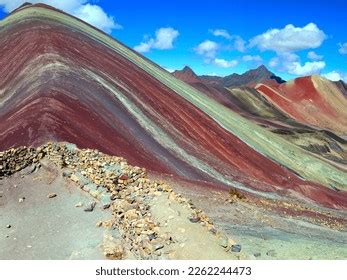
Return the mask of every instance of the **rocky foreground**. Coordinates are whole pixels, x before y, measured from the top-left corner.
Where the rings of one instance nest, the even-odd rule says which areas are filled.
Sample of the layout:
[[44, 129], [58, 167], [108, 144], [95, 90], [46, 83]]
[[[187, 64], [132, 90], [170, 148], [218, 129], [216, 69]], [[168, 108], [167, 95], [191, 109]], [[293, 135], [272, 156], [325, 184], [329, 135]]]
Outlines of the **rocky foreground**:
[[[124, 158], [106, 155], [98, 151], [87, 149], [83, 150], [77, 149], [75, 145], [63, 143], [49, 143], [38, 148], [18, 147], [0, 153], [0, 185], [6, 185], [7, 179], [16, 174], [20, 174], [22, 178], [30, 174], [39, 173], [41, 169], [48, 168], [51, 163], [62, 172], [62, 177], [70, 182], [92, 197], [92, 201], [84, 204], [78, 203], [74, 207], [83, 207], [84, 212], [92, 212], [99, 208], [109, 213], [108, 218], [97, 222], [95, 227], [106, 228], [109, 233], [104, 236], [101, 246], [104, 256], [111, 259], [153, 259], [202, 258], [209, 259], [246, 258], [240, 251], [242, 247], [217, 229], [207, 215], [193, 205], [192, 201], [175, 192], [169, 185], [161, 181], [148, 180], [145, 168], [128, 165]], [[231, 194], [230, 200], [245, 199], [236, 192]], [[47, 193], [47, 199], [53, 200], [57, 198], [57, 193]], [[17, 203], [25, 203], [26, 197], [20, 197]], [[34, 219], [34, 227], [40, 226], [40, 221]], [[9, 230], [14, 225], [1, 225]], [[1, 198], [4, 191], [0, 191]], [[83, 227], [79, 230], [83, 233]]]

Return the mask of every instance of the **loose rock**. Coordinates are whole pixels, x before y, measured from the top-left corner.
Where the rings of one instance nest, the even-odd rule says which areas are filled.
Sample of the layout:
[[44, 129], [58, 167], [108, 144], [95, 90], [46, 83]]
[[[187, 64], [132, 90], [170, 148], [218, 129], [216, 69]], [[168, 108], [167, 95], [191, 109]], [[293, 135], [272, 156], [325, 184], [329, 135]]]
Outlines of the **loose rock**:
[[239, 244], [235, 244], [231, 246], [231, 251], [234, 252], [240, 252], [241, 250], [241, 245]]
[[276, 251], [274, 250], [270, 250], [266, 252], [266, 255], [272, 257], [276, 257], [277, 255]]
[[191, 216], [193, 217], [189, 217], [189, 221], [193, 223], [196, 223], [200, 221], [200, 218], [197, 216]]
[[57, 197], [57, 194], [55, 193], [51, 193], [46, 196], [49, 198], [49, 199]]
[[85, 213], [86, 212], [92, 212], [94, 209], [96, 205], [96, 202], [94, 201], [90, 203], [84, 208]]

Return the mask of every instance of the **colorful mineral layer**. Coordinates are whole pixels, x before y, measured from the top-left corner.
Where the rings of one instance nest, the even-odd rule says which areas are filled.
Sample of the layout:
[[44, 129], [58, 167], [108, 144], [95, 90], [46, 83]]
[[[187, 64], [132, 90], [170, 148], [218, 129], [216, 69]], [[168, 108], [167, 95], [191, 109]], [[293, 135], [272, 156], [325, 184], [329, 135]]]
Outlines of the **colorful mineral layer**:
[[[1, 187], [5, 188], [17, 173], [43, 159], [36, 156], [41, 150], [53, 149], [58, 157], [54, 162], [59, 162], [53, 169], [79, 168], [72, 171], [89, 175], [99, 172], [100, 165], [83, 165], [83, 161], [64, 159], [65, 144], [46, 144], [50, 142], [74, 143], [80, 149], [88, 149], [108, 160], [115, 155], [120, 163], [124, 157], [130, 165], [136, 166], [134, 176], [141, 174], [144, 167], [150, 180], [164, 182], [170, 185], [170, 192], [177, 191], [190, 199], [213, 219], [215, 225], [238, 242], [243, 242], [242, 258], [325, 258], [347, 257], [347, 253], [341, 245], [347, 242], [346, 228], [347, 194], [347, 99], [342, 87], [319, 76], [305, 77], [286, 82], [271, 73], [264, 67], [248, 72], [245, 76], [211, 80], [198, 76], [189, 68], [177, 71], [173, 75], [116, 40], [90, 25], [55, 8], [41, 4], [28, 4], [17, 9], [0, 22], [0, 151], [4, 151], [0, 162]], [[132, 240], [137, 225], [121, 223], [115, 205], [111, 205], [114, 224], [118, 224], [124, 245], [115, 245], [121, 252], [108, 254], [121, 259], [126, 249], [129, 256], [137, 258], [165, 258], [164, 249], [153, 249], [154, 244], [138, 248], [139, 243]], [[149, 212], [160, 220], [160, 203], [167, 202], [159, 197], [139, 210], [144, 220]], [[36, 151], [30, 152], [25, 165], [9, 160], [9, 155], [18, 156], [20, 145]], [[195, 258], [198, 254], [180, 253], [176, 247], [171, 258]], [[325, 256], [317, 250], [317, 243], [324, 248], [335, 248], [332, 254]], [[147, 183], [151, 193], [162, 192], [161, 184]], [[111, 181], [105, 189], [112, 194], [120, 194]], [[272, 255], [272, 245], [277, 248], [281, 241], [283, 250]], [[162, 237], [164, 243], [169, 247], [175, 241]], [[255, 249], [250, 246], [251, 240], [262, 245]], [[199, 222], [200, 217], [190, 217], [190, 223]], [[128, 176], [120, 178], [120, 174], [113, 179], [128, 181]], [[201, 241], [221, 242], [210, 237]], [[217, 250], [205, 258], [216, 258]], [[145, 220], [154, 228], [157, 221]], [[302, 244], [308, 244], [308, 250], [299, 249]], [[258, 240], [259, 236], [272, 236], [265, 240]], [[180, 227], [172, 222], [172, 229]], [[68, 181], [75, 178], [69, 173]], [[219, 258], [226, 257], [223, 250]], [[265, 250], [260, 256], [257, 250]], [[35, 163], [31, 153], [35, 154]], [[159, 227], [158, 234], [163, 234]]]

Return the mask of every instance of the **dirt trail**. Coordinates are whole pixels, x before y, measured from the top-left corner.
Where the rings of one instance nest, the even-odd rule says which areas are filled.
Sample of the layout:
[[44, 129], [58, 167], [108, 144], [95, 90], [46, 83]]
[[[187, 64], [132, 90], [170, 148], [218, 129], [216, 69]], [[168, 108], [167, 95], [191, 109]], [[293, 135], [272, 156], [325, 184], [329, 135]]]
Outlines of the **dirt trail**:
[[173, 238], [176, 241], [168, 247], [166, 251], [169, 259], [197, 259], [201, 260], [212, 259], [239, 259], [246, 258], [245, 254], [230, 251], [228, 247], [236, 243], [221, 232], [215, 234], [205, 228], [198, 222], [190, 222], [191, 211], [186, 207], [173, 200], [169, 199], [169, 196], [162, 194], [159, 195], [161, 196], [155, 197], [151, 203], [151, 210], [154, 220], [158, 221], [162, 226]]

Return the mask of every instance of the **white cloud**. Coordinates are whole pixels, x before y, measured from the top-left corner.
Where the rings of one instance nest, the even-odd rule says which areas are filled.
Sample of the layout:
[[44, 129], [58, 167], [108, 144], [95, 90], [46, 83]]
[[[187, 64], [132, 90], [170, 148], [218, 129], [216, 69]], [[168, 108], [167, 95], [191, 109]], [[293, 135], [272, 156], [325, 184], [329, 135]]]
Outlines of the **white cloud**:
[[287, 69], [290, 74], [298, 75], [301, 76], [315, 74], [320, 72], [326, 65], [324, 61], [321, 61], [307, 62], [302, 65], [301, 66], [300, 62], [294, 61], [296, 62], [291, 62], [291, 63], [287, 65]]
[[245, 52], [246, 48], [246, 41], [241, 38], [240, 36], [236, 35], [231, 35], [227, 30], [223, 29], [214, 29], [216, 30], [211, 29], [209, 30], [214, 36], [219, 37], [217, 36], [222, 37], [228, 40], [233, 41], [231, 46], [229, 46], [230, 49], [234, 49], [240, 52]]
[[246, 41], [243, 40], [240, 36], [236, 36], [234, 43], [234, 47], [237, 51], [241, 52], [245, 52], [246, 48], [245, 43], [246, 45]]
[[107, 33], [111, 33], [113, 29], [118, 29], [122, 28], [119, 24], [115, 23], [114, 19], [106, 14], [100, 6], [88, 4], [86, 4], [81, 6], [72, 14], [81, 19], [82, 19], [90, 24], [99, 28]]
[[138, 45], [134, 47], [134, 51], [135, 50], [138, 52], [142, 53], [149, 52], [152, 47], [153, 43], [153, 40], [151, 40], [147, 42], [142, 42]]
[[233, 39], [232, 38], [232, 37], [227, 30], [223, 29], [217, 29], [213, 30], [210, 30], [210, 31], [213, 35], [218, 37], [219, 36], [229, 40]]
[[196, 53], [204, 57], [204, 62], [208, 64], [213, 64], [219, 67], [225, 68], [229, 68], [234, 67], [239, 64], [237, 60], [227, 60], [219, 58], [216, 58], [217, 52], [220, 48], [219, 44], [213, 41], [207, 40], [206, 40], [201, 43], [194, 49]]
[[195, 49], [196, 53], [203, 56], [208, 59], [214, 59], [216, 55], [217, 49], [218, 51], [219, 46], [216, 42], [208, 40], [205, 40], [205, 41], [199, 44]]
[[314, 51], [309, 51], [307, 55], [308, 58], [312, 60], [319, 60], [323, 59], [323, 56], [321, 55], [316, 54]]
[[168, 49], [172, 49], [174, 40], [179, 36], [179, 32], [171, 27], [166, 27], [168, 28], [161, 28], [156, 31], [155, 38], [150, 38], [145, 41], [134, 47], [135, 50], [142, 53], [150, 51], [152, 49], [158, 49], [163, 50]]
[[246, 55], [242, 57], [242, 60], [245, 61], [257, 62], [261, 62], [263, 59], [258, 55]]
[[347, 42], [345, 43], [340, 43], [339, 46], [340, 46], [339, 50], [338, 50], [340, 54], [347, 54]]
[[300, 57], [296, 54], [292, 53], [282, 53], [272, 58], [269, 63], [270, 67], [282, 72], [287, 72], [290, 74], [301, 76], [306, 75], [316, 74], [320, 72], [326, 65], [325, 61], [321, 60], [317, 61], [312, 61], [306, 62], [302, 64], [300, 61]]
[[[98, 28], [110, 34], [114, 29], [118, 29], [122, 28], [114, 19], [113, 17], [108, 15], [100, 6], [91, 4], [89, 0], [29, 0], [29, 2], [33, 3], [44, 3], [50, 5], [54, 7], [62, 10], [77, 17]], [[0, 5], [4, 11], [8, 13], [15, 9], [27, 1], [25, 0], [0, 0]]]
[[283, 29], [271, 29], [262, 34], [256, 36], [250, 40], [250, 47], [257, 46], [261, 51], [268, 50], [272, 50], [279, 53], [291, 52], [306, 49], [315, 48], [319, 47], [326, 38], [325, 33], [317, 27], [317, 25], [313, 23], [310, 23], [303, 27], [296, 27], [291, 24], [286, 25]]
[[239, 64], [237, 60], [232, 60], [228, 61], [224, 59], [215, 58], [213, 61], [213, 62], [216, 66], [224, 68], [229, 68], [234, 67]]
[[343, 74], [338, 72], [334, 70], [334, 71], [329, 72], [325, 74], [322, 74], [322, 76], [332, 81], [337, 81], [342, 80], [346, 82], [347, 82], [347, 74]]

